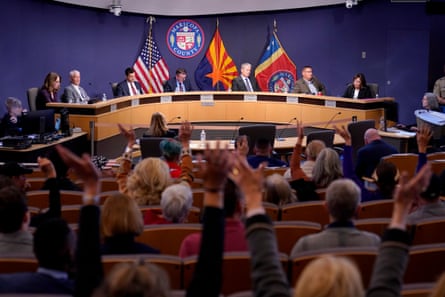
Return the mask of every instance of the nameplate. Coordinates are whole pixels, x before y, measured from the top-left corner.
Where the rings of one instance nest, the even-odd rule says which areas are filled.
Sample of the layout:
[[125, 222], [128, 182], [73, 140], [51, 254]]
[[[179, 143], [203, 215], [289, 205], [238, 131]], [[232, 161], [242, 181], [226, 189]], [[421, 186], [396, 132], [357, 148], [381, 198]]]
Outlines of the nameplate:
[[328, 107], [336, 107], [336, 101], [332, 100], [325, 100], [325, 106]]
[[172, 103], [172, 96], [161, 96], [160, 99], [160, 103]]
[[286, 98], [286, 103], [294, 104], [298, 104], [299, 103], [299, 99], [298, 97], [288, 96]]
[[251, 102], [256, 102], [257, 100], [257, 95], [249, 94], [245, 94], [244, 97], [244, 101]]
[[214, 106], [214, 101], [213, 94], [203, 94], [201, 95], [200, 96], [200, 101], [202, 106]]
[[113, 112], [117, 110], [117, 105], [116, 104], [112, 104], [111, 106], [110, 104], [110, 112]]
[[139, 104], [139, 99], [132, 99], [131, 102], [131, 106], [138, 106]]

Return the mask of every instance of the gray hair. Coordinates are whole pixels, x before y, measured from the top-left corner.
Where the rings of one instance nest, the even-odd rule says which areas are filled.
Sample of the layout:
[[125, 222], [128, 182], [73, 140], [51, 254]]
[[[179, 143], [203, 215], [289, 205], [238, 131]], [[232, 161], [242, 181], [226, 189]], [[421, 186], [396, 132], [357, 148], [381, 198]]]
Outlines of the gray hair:
[[176, 223], [182, 223], [187, 217], [191, 207], [192, 207], [193, 197], [190, 187], [182, 183], [180, 184], [175, 184], [168, 187], [162, 192], [160, 204], [162, 209], [163, 216], [169, 221]]
[[253, 66], [249, 63], [245, 62], [246, 63], [242, 63], [240, 67], [240, 69], [242, 69], [248, 66], [252, 67], [250, 66]]
[[361, 190], [352, 180], [348, 179], [338, 179], [340, 180], [333, 181], [328, 187], [326, 191], [326, 202], [328, 210], [331, 216], [337, 221], [344, 221], [352, 219], [355, 214], [361, 199]]
[[294, 190], [290, 186], [287, 180], [281, 174], [275, 173], [266, 178], [265, 196], [265, 200], [268, 202], [273, 203], [277, 205], [284, 205], [289, 203], [296, 202], [297, 200]]
[[424, 96], [426, 99], [428, 103], [428, 105], [431, 110], [435, 110], [439, 109], [439, 105], [437, 97], [434, 93], [428, 92], [424, 94]]
[[8, 111], [10, 111], [11, 108], [16, 107], [21, 108], [22, 106], [22, 104], [20, 100], [14, 97], [10, 97], [6, 99], [5, 104]]
[[75, 69], [73, 71], [72, 69], [69, 73], [70, 77], [74, 76], [75, 74], [79, 74], [80, 76], [80, 71], [79, 71]]
[[330, 148], [323, 148], [316, 159], [313, 170], [313, 180], [317, 187], [322, 188], [327, 187], [332, 181], [337, 179], [343, 176], [340, 160], [336, 151]]

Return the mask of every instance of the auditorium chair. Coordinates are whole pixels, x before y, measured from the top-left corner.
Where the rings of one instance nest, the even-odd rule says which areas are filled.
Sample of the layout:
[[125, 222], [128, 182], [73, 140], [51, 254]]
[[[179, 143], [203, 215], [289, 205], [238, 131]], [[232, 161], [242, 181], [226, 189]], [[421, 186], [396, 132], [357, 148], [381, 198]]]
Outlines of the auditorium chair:
[[35, 87], [34, 87], [27, 89], [27, 95], [29, 110], [31, 111], [35, 111], [37, 110], [36, 105], [36, 100], [39, 88]]
[[263, 208], [264, 208], [266, 213], [272, 221], [276, 221], [280, 220], [280, 208], [276, 204], [264, 201], [262, 203]]
[[200, 233], [202, 229], [201, 224], [191, 224], [189, 223], [185, 224], [178, 224], [146, 225], [142, 233], [134, 239], [138, 242], [146, 244], [161, 251], [161, 254], [174, 255], [179, 255], [180, 246], [185, 237], [191, 234], [196, 233]]
[[[80, 211], [83, 206], [82, 204], [78, 204], [74, 205], [62, 205], [61, 210], [61, 218], [65, 220], [68, 224], [76, 224], [79, 222], [80, 212]], [[46, 212], [50, 209], [46, 208], [48, 209], [42, 209], [41, 212]]]
[[263, 171], [264, 177], [267, 177], [274, 174], [284, 175], [284, 173], [290, 168], [286, 167], [265, 167]]
[[427, 159], [428, 161], [439, 160], [445, 160], [445, 152], [437, 152], [433, 153], [427, 154]]
[[[201, 209], [193, 206], [190, 209], [185, 223], [200, 223], [201, 215]], [[146, 210], [150, 209], [160, 214], [162, 213], [162, 209], [160, 205], [139, 205], [140, 209], [144, 216]]]
[[414, 176], [416, 169], [418, 161], [418, 156], [417, 154], [409, 153], [402, 153], [398, 154], [392, 154], [384, 157], [383, 156], [381, 160], [386, 162], [390, 162], [394, 164], [397, 168], [400, 174], [404, 172], [407, 172], [409, 177], [410, 177]]
[[361, 231], [365, 231], [373, 233], [381, 237], [382, 237], [389, 224], [391, 220], [390, 218], [370, 218], [368, 219], [363, 219], [355, 220], [354, 223], [355, 227]]
[[319, 140], [323, 141], [326, 147], [332, 148], [333, 146], [335, 132], [334, 130], [326, 129], [327, 130], [310, 132], [306, 137], [306, 145], [308, 145], [311, 141], [315, 140]]
[[113, 266], [122, 263], [130, 263], [143, 261], [147, 263], [155, 264], [160, 267], [164, 269], [168, 276], [170, 281], [170, 285], [171, 289], [175, 290], [179, 290], [183, 289], [182, 284], [182, 259], [177, 256], [166, 255], [146, 254], [128, 254], [124, 255], [102, 255], [102, 262], [104, 274], [105, 278], [110, 272], [113, 268]]
[[440, 243], [445, 243], [445, 217], [439, 217], [435, 218], [424, 219], [419, 221], [411, 228], [413, 236], [413, 245], [429, 244]]
[[279, 221], [274, 223], [274, 228], [276, 236], [278, 247], [279, 252], [284, 253], [290, 255], [292, 249], [296, 242], [302, 237], [311, 234], [317, 233], [321, 231], [321, 224], [317, 223], [305, 221]]
[[[237, 292], [249, 290], [252, 288], [250, 254], [249, 252], [225, 252], [223, 259], [223, 264], [222, 279], [224, 280], [222, 285], [221, 292], [224, 296]], [[188, 287], [192, 278], [198, 260], [198, 256], [193, 256], [183, 259], [184, 284], [184, 288]], [[288, 261], [288, 256], [281, 253], [278, 256], [285, 274], [287, 273]]]
[[368, 287], [372, 273], [374, 264], [378, 251], [378, 247], [342, 247], [340, 248], [331, 248], [313, 251], [303, 252], [290, 259], [290, 269], [289, 273], [290, 279], [290, 284], [295, 284], [305, 267], [313, 260], [327, 254], [335, 256], [340, 256], [350, 258], [357, 266], [361, 274], [364, 286], [366, 288]]
[[46, 177], [34, 177], [32, 178], [27, 178], [26, 180], [30, 187], [29, 186], [28, 191], [34, 191], [41, 190], [44, 184], [47, 179]]
[[248, 154], [253, 156], [254, 152], [254, 146], [257, 140], [263, 138], [269, 140], [273, 149], [274, 144], [276, 131], [276, 126], [269, 124], [258, 124], [256, 125], [243, 126], [238, 129], [238, 135], [246, 135], [248, 139], [249, 150]]
[[370, 90], [371, 96], [373, 98], [377, 98], [379, 93], [379, 85], [376, 83], [367, 83], [368, 86]]
[[117, 97], [117, 89], [118, 83], [116, 82], [112, 82], [114, 83], [110, 83], [112, 91], [113, 97]]
[[143, 137], [139, 139], [139, 140], [141, 155], [142, 159], [150, 157], [160, 157], [163, 155], [162, 154], [160, 147], [160, 142], [166, 138], [160, 137]]
[[0, 274], [6, 273], [29, 272], [33, 272], [37, 271], [38, 265], [37, 259], [32, 256], [28, 257], [21, 255], [16, 256], [12, 255], [4, 256], [6, 255], [0, 255]]
[[350, 122], [347, 127], [347, 128], [351, 135], [351, 143], [353, 151], [353, 161], [355, 164], [357, 152], [360, 148], [364, 146], [364, 135], [366, 131], [367, 130], [371, 128], [375, 128], [375, 120], [365, 120], [361, 121], [355, 122]]
[[115, 177], [106, 177], [100, 179], [101, 186], [101, 190], [102, 192], [117, 191], [119, 190], [119, 186], [117, 182]]
[[404, 283], [412, 283], [435, 282], [445, 269], [445, 243], [441, 243], [439, 244], [431, 244], [412, 246], [409, 253], [409, 262], [404, 277]]
[[440, 176], [445, 169], [445, 160], [432, 160], [431, 162], [430, 160], [431, 168], [432, 172], [437, 175]]
[[429, 297], [432, 292], [435, 285], [435, 283], [434, 282], [431, 282], [427, 283], [422, 283], [404, 284], [401, 291], [401, 297]]
[[205, 190], [202, 188], [193, 188], [192, 191], [193, 198], [193, 202], [192, 205], [202, 210], [204, 207], [203, 203]]
[[388, 199], [384, 200], [380, 200], [372, 201], [361, 203], [359, 212], [358, 213], [358, 219], [382, 218], [390, 218], [392, 217], [393, 207], [394, 207], [394, 203], [392, 199]]
[[39, 190], [37, 191], [29, 191], [26, 193], [27, 201], [27, 205], [30, 207], [35, 207], [39, 209], [44, 209], [49, 207], [49, 190]]
[[287, 204], [281, 207], [281, 221], [307, 221], [319, 223], [322, 227], [323, 226], [329, 223], [329, 215], [324, 201], [310, 201], [306, 202], [298, 202]]

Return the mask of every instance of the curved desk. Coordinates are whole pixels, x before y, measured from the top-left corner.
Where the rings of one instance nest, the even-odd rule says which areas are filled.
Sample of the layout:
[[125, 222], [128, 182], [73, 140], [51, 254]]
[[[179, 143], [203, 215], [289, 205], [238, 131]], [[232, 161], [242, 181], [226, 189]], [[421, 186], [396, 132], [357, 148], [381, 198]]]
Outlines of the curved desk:
[[116, 123], [131, 125], [135, 128], [140, 127], [148, 127], [152, 113], [158, 111], [164, 113], [167, 119], [173, 119], [180, 116], [182, 120], [188, 120], [192, 122], [210, 121], [218, 121], [239, 122], [242, 117], [243, 121], [271, 123], [286, 123], [295, 117], [306, 125], [321, 127], [331, 127], [333, 123], [350, 121], [352, 116], [356, 116], [357, 120], [374, 119], [378, 122], [383, 113], [384, 103], [388, 101], [394, 101], [394, 98], [385, 98], [358, 100], [335, 97], [300, 94], [227, 92], [190, 92], [186, 93], [172, 93], [150, 94], [122, 97], [92, 104], [47, 103], [47, 106], [55, 109], [68, 108], [70, 115], [70, 125], [79, 127], [84, 131], [90, 131], [90, 122], [94, 122], [94, 141], [100, 141], [118, 134]]

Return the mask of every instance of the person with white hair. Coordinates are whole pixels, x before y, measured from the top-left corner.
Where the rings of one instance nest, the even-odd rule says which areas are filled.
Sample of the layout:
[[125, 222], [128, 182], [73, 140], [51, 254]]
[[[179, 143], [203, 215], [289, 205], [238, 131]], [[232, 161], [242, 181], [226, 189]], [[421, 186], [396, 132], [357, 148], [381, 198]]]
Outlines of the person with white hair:
[[80, 72], [77, 70], [72, 70], [69, 74], [71, 83], [67, 86], [65, 87], [62, 99], [63, 102], [72, 103], [78, 103], [85, 102], [89, 100], [89, 97], [85, 90], [80, 86], [80, 79], [81, 81]]
[[26, 112], [22, 106], [22, 102], [18, 99], [13, 97], [9, 97], [5, 102], [6, 112], [0, 122], [0, 136], [4, 136], [11, 135], [9, 136], [21, 135], [22, 125], [22, 112]]
[[380, 238], [376, 235], [368, 232], [360, 231], [354, 227], [352, 220], [359, 209], [361, 194], [360, 188], [350, 179], [340, 179], [332, 182], [328, 187], [326, 193], [326, 205], [330, 215], [331, 224], [328, 225], [326, 229], [319, 233], [305, 236], [299, 239], [292, 249], [291, 256], [294, 256], [300, 252], [327, 248], [359, 246], [380, 246]]

